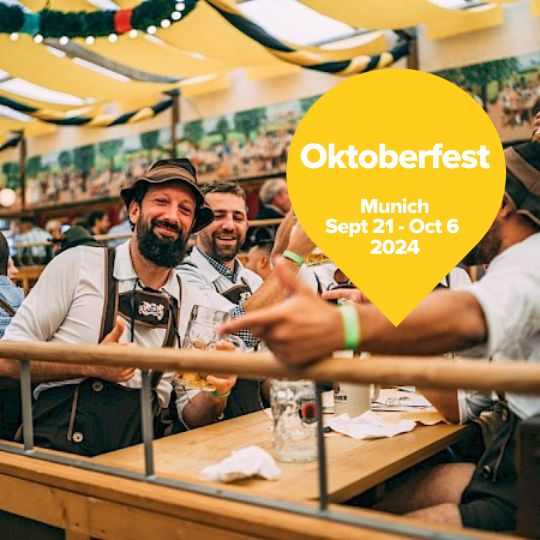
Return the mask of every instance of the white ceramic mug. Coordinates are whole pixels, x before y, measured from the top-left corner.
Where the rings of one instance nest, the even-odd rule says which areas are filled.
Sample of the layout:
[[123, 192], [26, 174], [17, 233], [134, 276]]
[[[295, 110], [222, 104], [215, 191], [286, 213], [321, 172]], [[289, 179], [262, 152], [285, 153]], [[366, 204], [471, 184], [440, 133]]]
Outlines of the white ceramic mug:
[[339, 382], [339, 392], [334, 394], [334, 405], [335, 415], [348, 414], [352, 417], [358, 416], [369, 410], [371, 406], [371, 397], [373, 392], [372, 385], [362, 385], [351, 383]]

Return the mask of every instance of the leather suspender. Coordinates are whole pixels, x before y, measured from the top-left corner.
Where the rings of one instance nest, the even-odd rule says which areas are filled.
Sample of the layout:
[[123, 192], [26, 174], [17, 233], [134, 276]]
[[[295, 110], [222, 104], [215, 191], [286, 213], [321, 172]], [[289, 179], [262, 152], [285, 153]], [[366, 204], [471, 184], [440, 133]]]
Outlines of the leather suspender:
[[105, 336], [111, 332], [114, 326], [117, 307], [117, 294], [118, 284], [114, 276], [115, 248], [106, 248], [105, 259], [105, 290], [103, 311], [99, 343], [103, 340]]
[[10, 317], [13, 317], [16, 313], [15, 309], [6, 301], [0, 297], [0, 308], [4, 310]]
[[[118, 283], [114, 276], [114, 263], [116, 250], [113, 248], [106, 248], [105, 261], [105, 291], [103, 311], [99, 343], [103, 340], [105, 336], [111, 332], [114, 326], [118, 305]], [[179, 303], [175, 298], [171, 298], [173, 314], [169, 318], [169, 322], [162, 347], [173, 347], [176, 339], [178, 330], [177, 326], [179, 318]], [[163, 372], [153, 370], [151, 378], [151, 387], [155, 389], [160, 382]], [[182, 292], [181, 281], [178, 275], [179, 295], [181, 304]]]

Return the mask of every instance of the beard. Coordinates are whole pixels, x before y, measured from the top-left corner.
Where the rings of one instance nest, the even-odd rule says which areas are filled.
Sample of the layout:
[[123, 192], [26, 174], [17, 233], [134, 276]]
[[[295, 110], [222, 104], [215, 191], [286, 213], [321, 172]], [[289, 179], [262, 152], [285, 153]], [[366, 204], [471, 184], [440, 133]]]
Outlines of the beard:
[[[209, 236], [210, 237], [204, 239], [203, 243], [206, 244], [206, 247], [209, 254], [213, 259], [224, 262], [233, 260], [239, 252], [244, 240], [238, 232], [225, 233], [222, 231], [216, 231]], [[235, 241], [235, 244], [227, 245], [226, 246], [217, 244], [219, 241], [218, 236], [234, 237]]]
[[493, 259], [500, 251], [502, 243], [501, 228], [499, 223], [495, 221], [485, 235], [480, 241], [465, 257], [462, 262], [466, 265], [470, 266], [490, 263]]
[[[136, 235], [138, 242], [138, 248], [143, 257], [160, 267], [173, 268], [179, 265], [185, 258], [187, 234], [184, 238], [184, 232], [180, 227], [164, 221], [155, 219], [150, 222], [150, 226], [148, 226], [141, 213], [136, 225]], [[167, 228], [178, 233], [177, 239], [161, 238], [154, 233], [154, 228], [158, 225]]]

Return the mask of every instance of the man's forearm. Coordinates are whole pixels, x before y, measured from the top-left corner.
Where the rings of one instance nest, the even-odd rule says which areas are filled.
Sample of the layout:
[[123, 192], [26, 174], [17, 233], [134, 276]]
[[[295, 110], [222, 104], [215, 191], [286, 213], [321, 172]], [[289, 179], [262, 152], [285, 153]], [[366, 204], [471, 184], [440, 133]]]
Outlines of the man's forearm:
[[[288, 293], [286, 288], [281, 283], [274, 271], [253, 295], [244, 302], [243, 307], [246, 312], [266, 307], [279, 303], [286, 299]], [[298, 273], [300, 269], [299, 265], [291, 261], [286, 260], [286, 263], [293, 272]]]
[[461, 350], [485, 342], [487, 335], [487, 327], [481, 307], [472, 294], [456, 291], [441, 291], [430, 294], [401, 324], [396, 327], [372, 305], [357, 306], [361, 323], [361, 335], [360, 350], [386, 354], [441, 354], [446, 352]]
[[417, 388], [417, 391], [426, 397], [444, 418], [448, 421], [454, 423], [459, 423], [460, 419], [457, 392], [456, 390], [434, 390], [422, 388]]
[[214, 422], [224, 411], [226, 404], [226, 399], [214, 398], [210, 392], [201, 391], [194, 396], [184, 407], [182, 413], [182, 417], [185, 424], [190, 428], [200, 427]]
[[[83, 365], [77, 365], [60, 363], [40, 362], [30, 362], [32, 381], [39, 382], [61, 380], [71, 378], [85, 377], [89, 375], [89, 366]], [[16, 380], [20, 379], [20, 365], [18, 361], [5, 359], [0, 359], [0, 377], [3, 377]]]

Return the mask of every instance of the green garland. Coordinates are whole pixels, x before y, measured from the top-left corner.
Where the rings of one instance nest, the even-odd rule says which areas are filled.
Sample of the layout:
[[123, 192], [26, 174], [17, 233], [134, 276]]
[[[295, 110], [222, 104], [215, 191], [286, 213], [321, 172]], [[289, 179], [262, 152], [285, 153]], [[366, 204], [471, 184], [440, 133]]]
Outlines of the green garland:
[[113, 34], [123, 34], [132, 30], [137, 30], [147, 31], [150, 27], [168, 26], [180, 20], [191, 12], [196, 5], [198, 0], [147, 0], [132, 9], [94, 11], [66, 12], [44, 9], [36, 13], [25, 11], [20, 5], [10, 5], [0, 2], [0, 33], [9, 33], [16, 39], [19, 33], [42, 36], [42, 38], [66, 38], [107, 36]]

